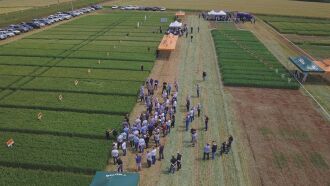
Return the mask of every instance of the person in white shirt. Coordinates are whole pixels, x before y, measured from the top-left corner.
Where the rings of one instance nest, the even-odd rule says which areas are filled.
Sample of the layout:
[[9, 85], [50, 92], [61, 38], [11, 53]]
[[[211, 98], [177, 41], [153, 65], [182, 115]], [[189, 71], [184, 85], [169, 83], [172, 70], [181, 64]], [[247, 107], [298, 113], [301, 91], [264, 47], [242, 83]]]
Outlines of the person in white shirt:
[[120, 134], [117, 138], [118, 148], [121, 148], [121, 144], [123, 143], [123, 139], [124, 139], [122, 135]]
[[154, 146], [151, 152], [152, 158], [152, 164], [155, 164], [156, 160], [156, 158], [157, 150]]
[[145, 145], [145, 141], [143, 137], [142, 136], [139, 140], [139, 147], [140, 153], [143, 153], [144, 151]]
[[151, 152], [147, 151], [147, 155], [146, 153], [148, 167], [151, 167], [152, 161], [152, 157]]
[[114, 164], [116, 164], [117, 160], [119, 156], [119, 152], [116, 148], [112, 150], [111, 155], [112, 155]]
[[127, 142], [123, 141], [122, 145], [121, 145], [123, 153], [123, 156], [126, 156], [127, 150], [126, 143]]

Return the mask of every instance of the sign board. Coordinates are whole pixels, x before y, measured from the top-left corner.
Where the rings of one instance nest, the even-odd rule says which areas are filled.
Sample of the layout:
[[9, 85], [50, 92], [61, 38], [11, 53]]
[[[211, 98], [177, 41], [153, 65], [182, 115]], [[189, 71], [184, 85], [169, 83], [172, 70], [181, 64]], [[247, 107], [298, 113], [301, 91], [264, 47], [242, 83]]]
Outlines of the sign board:
[[10, 139], [6, 142], [7, 146], [8, 147], [12, 147], [14, 143], [14, 140], [12, 139]]
[[306, 57], [304, 56], [300, 56], [298, 57], [291, 57], [289, 58], [293, 64], [299, 68], [302, 72], [309, 72], [320, 73], [324, 73], [324, 70], [321, 68], [316, 64], [312, 61]]
[[139, 174], [137, 173], [133, 173], [125, 172], [121, 173], [117, 172], [111, 172], [97, 171], [94, 177], [90, 186], [138, 186], [139, 184]]
[[168, 22], [168, 18], [161, 18], [160, 21], [161, 23], [165, 23]]

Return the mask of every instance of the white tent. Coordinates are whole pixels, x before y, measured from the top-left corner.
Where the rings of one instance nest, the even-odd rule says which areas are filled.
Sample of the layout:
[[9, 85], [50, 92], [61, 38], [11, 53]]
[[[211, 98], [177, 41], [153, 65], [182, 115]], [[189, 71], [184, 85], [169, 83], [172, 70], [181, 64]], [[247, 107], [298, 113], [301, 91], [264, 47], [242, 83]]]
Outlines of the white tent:
[[226, 12], [225, 12], [222, 10], [218, 12], [216, 12], [216, 15], [225, 16], [227, 15]]
[[208, 15], [214, 15], [216, 12], [213, 10], [212, 9], [209, 13], [208, 11]]
[[168, 26], [171, 27], [182, 27], [182, 23], [181, 23], [177, 21], [173, 22]]

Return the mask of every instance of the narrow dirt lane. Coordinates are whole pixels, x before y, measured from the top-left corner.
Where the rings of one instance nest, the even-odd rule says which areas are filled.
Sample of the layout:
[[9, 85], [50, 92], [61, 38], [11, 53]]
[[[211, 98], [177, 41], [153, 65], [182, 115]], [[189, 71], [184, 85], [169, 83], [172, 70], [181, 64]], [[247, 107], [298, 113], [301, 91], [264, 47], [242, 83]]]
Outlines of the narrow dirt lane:
[[[175, 185], [193, 185], [197, 186], [204, 185], [250, 185], [249, 176], [245, 162], [242, 158], [245, 156], [238, 144], [233, 144], [233, 151], [223, 158], [216, 156], [215, 160], [211, 160], [203, 161], [202, 158], [204, 145], [215, 140], [218, 145], [227, 139], [228, 135], [232, 133], [235, 137], [236, 129], [231, 124], [229, 116], [226, 116], [224, 99], [221, 82], [219, 78], [217, 63], [212, 38], [208, 27], [208, 23], [203, 21], [196, 16], [189, 16], [188, 21], [188, 26], [194, 26], [194, 38], [191, 43], [190, 38], [184, 38], [181, 46], [179, 74], [179, 80], [180, 88], [179, 97], [180, 110], [177, 116], [177, 128], [171, 134], [167, 145], [165, 154], [168, 158], [166, 163], [163, 163], [161, 167], [162, 171], [158, 185], [162, 186]], [[184, 129], [185, 103], [185, 99], [189, 94], [192, 98], [192, 105], [196, 106], [200, 102], [202, 106], [202, 112], [201, 117], [194, 120], [191, 126], [197, 129], [198, 135], [198, 144], [195, 148], [191, 146], [191, 136], [190, 131], [186, 132]], [[183, 153], [183, 166], [181, 170], [173, 175], [166, 172], [169, 166], [169, 159], [172, 154], [176, 154], [177, 150]], [[208, 131], [204, 131], [204, 117], [205, 113], [210, 119]], [[195, 85], [198, 83], [201, 87], [201, 97], [197, 99]], [[208, 76], [206, 81], [202, 81], [202, 72], [207, 71]], [[196, 33], [198, 25], [200, 28], [200, 32]]]

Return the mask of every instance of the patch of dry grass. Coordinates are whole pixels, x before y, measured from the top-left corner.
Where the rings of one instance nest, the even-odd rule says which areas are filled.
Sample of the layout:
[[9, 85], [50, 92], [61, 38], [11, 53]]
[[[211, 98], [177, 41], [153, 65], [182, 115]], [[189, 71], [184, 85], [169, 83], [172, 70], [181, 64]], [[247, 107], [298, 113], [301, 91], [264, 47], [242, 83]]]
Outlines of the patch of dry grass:
[[191, 9], [198, 10], [202, 9], [205, 10], [218, 9], [244, 11], [261, 14], [287, 15], [294, 16], [326, 17], [330, 18], [330, 4], [313, 2], [309, 2], [286, 0], [234, 0], [236, 1], [230, 0], [116, 0], [105, 3], [105, 5], [130, 5], [153, 6], [163, 6], [167, 8], [176, 9]]

